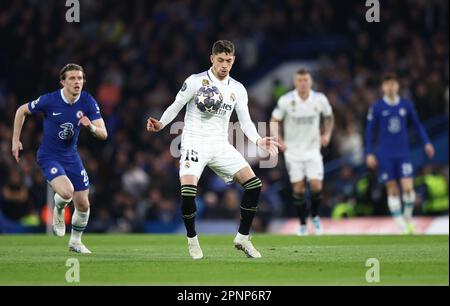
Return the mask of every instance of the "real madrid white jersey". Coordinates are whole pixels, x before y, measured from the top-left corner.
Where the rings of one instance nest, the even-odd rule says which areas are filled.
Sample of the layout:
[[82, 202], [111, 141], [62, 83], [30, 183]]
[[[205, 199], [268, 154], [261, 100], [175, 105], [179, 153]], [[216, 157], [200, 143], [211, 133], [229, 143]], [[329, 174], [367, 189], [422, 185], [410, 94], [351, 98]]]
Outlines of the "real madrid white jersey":
[[[215, 77], [211, 68], [207, 71], [199, 74], [191, 75], [184, 83], [177, 95], [175, 101], [165, 112], [160, 120], [165, 126], [173, 120], [182, 108], [186, 105], [185, 124], [183, 132], [183, 138], [201, 138], [210, 141], [228, 141], [228, 128], [231, 115], [234, 109], [236, 110], [241, 128], [248, 138], [255, 143], [260, 137], [256, 130], [255, 126], [251, 120], [248, 109], [248, 96], [245, 87], [240, 83], [228, 76], [224, 80], [220, 80]], [[201, 112], [197, 107], [194, 100], [194, 96], [198, 89], [206, 85], [217, 86], [223, 97], [223, 102], [221, 108], [212, 114]]]
[[315, 158], [321, 155], [320, 151], [321, 147], [321, 138], [320, 123], [321, 115], [326, 117], [332, 115], [332, 109], [327, 98], [324, 94], [318, 92], [312, 91], [306, 101], [303, 101], [299, 95], [297, 90], [293, 90], [280, 98], [273, 112], [272, 117], [279, 121], [283, 121], [284, 133], [284, 140], [287, 147], [285, 154], [286, 158], [293, 160], [303, 161]]

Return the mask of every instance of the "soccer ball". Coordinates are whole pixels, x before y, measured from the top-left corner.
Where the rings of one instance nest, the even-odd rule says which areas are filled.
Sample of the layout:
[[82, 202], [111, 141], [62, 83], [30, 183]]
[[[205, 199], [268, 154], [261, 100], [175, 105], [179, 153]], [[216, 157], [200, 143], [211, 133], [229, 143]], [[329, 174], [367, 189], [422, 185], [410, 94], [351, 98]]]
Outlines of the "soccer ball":
[[223, 101], [223, 96], [219, 90], [216, 86], [207, 85], [202, 87], [195, 93], [195, 103], [197, 107], [201, 112], [210, 114], [214, 113], [220, 109], [222, 105]]

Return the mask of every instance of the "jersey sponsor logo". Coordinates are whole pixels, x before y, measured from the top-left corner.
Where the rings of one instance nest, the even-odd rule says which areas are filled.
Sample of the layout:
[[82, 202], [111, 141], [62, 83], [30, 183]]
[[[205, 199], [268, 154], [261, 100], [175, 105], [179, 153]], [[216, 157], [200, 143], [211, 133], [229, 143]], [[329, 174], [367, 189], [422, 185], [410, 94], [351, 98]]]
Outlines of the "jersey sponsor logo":
[[62, 114], [63, 113], [59, 113], [53, 112], [52, 115], [54, 116], [58, 116]]
[[31, 108], [34, 109], [35, 109], [36, 105], [39, 103], [40, 99], [40, 96], [39, 98], [31, 102]]
[[308, 116], [310, 117], [305, 117], [293, 118], [293, 119], [296, 124], [303, 125], [313, 125], [315, 121], [316, 117], [317, 116]]
[[229, 104], [223, 103], [220, 109], [212, 113], [213, 114], [219, 116], [226, 116], [228, 111], [232, 111], [233, 110], [233, 106]]
[[61, 125], [60, 124], [60, 128], [64, 129], [58, 133], [59, 138], [63, 140], [68, 140], [73, 138], [74, 134], [74, 128], [72, 123], [65, 123]]
[[389, 119], [388, 127], [388, 131], [393, 134], [396, 134], [400, 132], [402, 127], [401, 126], [401, 121], [399, 117], [393, 117]]
[[83, 111], [79, 110], [81, 111], [79, 111], [76, 113], [76, 117], [79, 119], [81, 119], [84, 115]]

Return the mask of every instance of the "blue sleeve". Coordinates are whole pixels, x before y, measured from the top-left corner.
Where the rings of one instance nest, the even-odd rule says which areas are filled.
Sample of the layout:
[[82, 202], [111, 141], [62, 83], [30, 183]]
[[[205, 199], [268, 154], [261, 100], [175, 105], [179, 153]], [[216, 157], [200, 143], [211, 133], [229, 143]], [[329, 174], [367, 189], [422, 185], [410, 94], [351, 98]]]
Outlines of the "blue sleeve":
[[88, 109], [87, 116], [91, 122], [92, 121], [97, 120], [102, 118], [101, 114], [100, 109], [96, 100], [89, 94], [87, 95], [87, 99]]
[[431, 143], [429, 138], [418, 116], [414, 106], [412, 102], [408, 102], [409, 108], [409, 118], [412, 122], [418, 132], [423, 143], [426, 144]]
[[376, 105], [373, 105], [369, 110], [367, 117], [366, 131], [365, 136], [365, 151], [367, 155], [372, 154], [374, 154], [373, 144], [374, 136], [374, 131], [378, 124], [379, 119], [378, 117], [378, 113], [376, 109]]
[[35, 100], [28, 103], [28, 110], [33, 114], [40, 113], [38, 112], [43, 112], [45, 113], [50, 100], [49, 95], [50, 94], [46, 94], [41, 96]]

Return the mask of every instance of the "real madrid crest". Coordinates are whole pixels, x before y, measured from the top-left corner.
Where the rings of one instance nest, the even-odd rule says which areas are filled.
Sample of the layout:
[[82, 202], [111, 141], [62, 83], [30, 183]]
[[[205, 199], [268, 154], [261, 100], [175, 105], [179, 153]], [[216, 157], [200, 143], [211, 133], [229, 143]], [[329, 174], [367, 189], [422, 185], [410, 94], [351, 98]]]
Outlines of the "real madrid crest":
[[77, 112], [76, 115], [78, 119], [81, 119], [84, 115], [84, 114], [81, 110]]
[[203, 79], [202, 84], [202, 86], [208, 86], [209, 85], [209, 81], [207, 79]]
[[292, 111], [295, 111], [296, 107], [296, 105], [295, 100], [292, 100], [291, 103]]
[[231, 93], [230, 98], [231, 101], [235, 102], [236, 101], [236, 97], [235, 93]]

